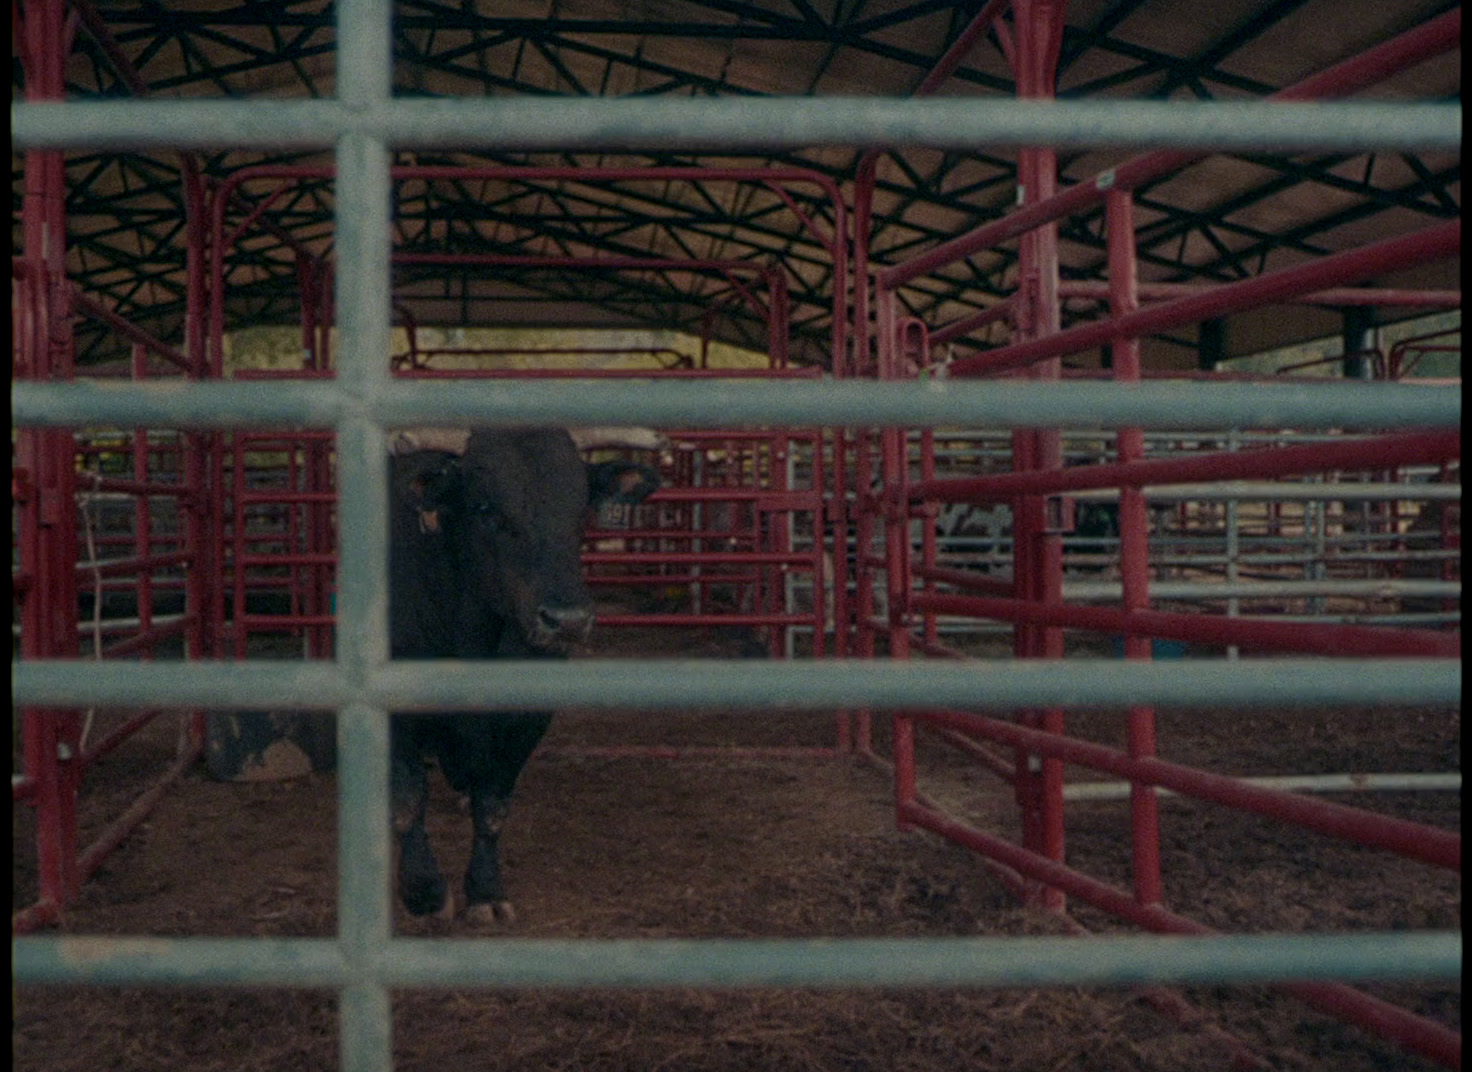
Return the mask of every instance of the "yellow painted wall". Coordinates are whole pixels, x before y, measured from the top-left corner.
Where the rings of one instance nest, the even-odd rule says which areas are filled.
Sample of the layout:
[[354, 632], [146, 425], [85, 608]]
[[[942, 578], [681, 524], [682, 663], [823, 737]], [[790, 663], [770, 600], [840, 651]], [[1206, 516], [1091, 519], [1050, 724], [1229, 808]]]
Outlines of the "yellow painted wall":
[[[418, 349], [518, 349], [532, 353], [490, 356], [444, 355], [433, 357], [431, 367], [446, 369], [487, 368], [646, 368], [655, 369], [674, 362], [677, 353], [698, 364], [701, 346], [699, 338], [681, 332], [660, 330], [439, 328], [419, 328]], [[298, 327], [258, 327], [230, 333], [225, 340], [225, 365], [227, 377], [235, 368], [288, 370], [303, 368], [304, 360]], [[709, 344], [709, 368], [767, 368], [767, 355], [714, 341]], [[592, 348], [674, 351], [654, 356], [647, 354], [595, 354], [567, 352]], [[408, 336], [404, 328], [393, 329], [393, 353], [399, 356], [408, 352]]]

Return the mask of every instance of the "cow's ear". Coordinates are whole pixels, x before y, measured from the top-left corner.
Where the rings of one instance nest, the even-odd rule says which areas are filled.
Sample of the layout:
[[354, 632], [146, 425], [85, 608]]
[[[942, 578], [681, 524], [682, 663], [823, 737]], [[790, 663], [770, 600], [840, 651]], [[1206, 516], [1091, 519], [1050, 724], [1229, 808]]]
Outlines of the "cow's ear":
[[589, 505], [595, 508], [612, 503], [631, 505], [641, 502], [660, 487], [660, 475], [650, 467], [622, 461], [610, 461], [587, 465]]

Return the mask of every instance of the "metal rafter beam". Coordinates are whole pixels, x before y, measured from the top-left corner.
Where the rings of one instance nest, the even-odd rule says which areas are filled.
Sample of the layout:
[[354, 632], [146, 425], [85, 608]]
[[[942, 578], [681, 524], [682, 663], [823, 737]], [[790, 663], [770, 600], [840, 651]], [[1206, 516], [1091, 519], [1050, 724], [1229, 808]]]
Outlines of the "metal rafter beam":
[[[1207, 79], [1226, 88], [1259, 97], [1269, 95], [1278, 88], [1258, 80], [1215, 69], [1199, 70], [1188, 60], [1105, 35], [1096, 37], [1084, 34], [1084, 48], [1093, 48], [1131, 60], [1156, 72], [1186, 78]], [[1061, 99], [1073, 99], [1094, 94], [1097, 90], [1090, 83], [1079, 87], [1060, 87], [1058, 95]], [[1064, 54], [1068, 55], [1069, 45], [1081, 32], [1067, 26], [1064, 31]]]
[[[702, 6], [743, 16], [733, 21], [691, 22], [683, 21], [547, 18], [494, 18], [427, 0], [417, 0], [401, 6], [417, 9], [421, 14], [400, 14], [395, 24], [405, 30], [429, 26], [473, 32], [478, 36], [536, 42], [618, 62], [659, 74], [674, 84], [733, 92], [761, 92], [753, 87], [742, 87], [649, 62], [636, 50], [625, 54], [591, 43], [595, 37], [640, 38], [660, 37], [742, 41], [805, 41], [846, 47], [924, 70], [933, 65], [935, 57], [867, 36], [897, 24], [957, 6], [952, 0], [927, 2], [861, 23], [834, 25], [786, 16], [750, 5], [706, 3]], [[964, 67], [952, 77], [1001, 92], [1011, 92], [1012, 82]], [[473, 73], [460, 69], [454, 73], [473, 78]]]
[[1278, 0], [1262, 10], [1254, 12], [1240, 25], [1214, 41], [1210, 46], [1183, 65], [1179, 65], [1169, 72], [1164, 82], [1151, 96], [1164, 99], [1183, 86], [1200, 87], [1197, 95], [1207, 95], [1202, 84], [1205, 80], [1221, 81], [1221, 73], [1217, 67], [1235, 52], [1259, 38], [1302, 6], [1308, 0]]
[[[928, 70], [935, 58], [875, 37], [912, 21], [944, 14], [959, 26], [976, 7], [962, 0], [922, 0], [885, 11], [858, 0], [839, 0], [829, 20], [805, 0], [787, 0], [787, 7], [760, 7], [737, 0], [691, 0], [710, 17], [684, 21], [498, 20], [435, 0], [409, 0], [395, 24], [400, 72], [414, 63], [515, 93], [550, 93], [528, 73], [496, 71], [496, 48], [534, 53], [569, 87], [603, 96], [619, 72], [630, 69], [657, 83], [643, 92], [748, 95], [758, 89], [649, 61], [640, 49], [620, 50], [610, 34], [715, 39], [735, 45], [776, 39], [825, 42], [828, 62], [848, 48]], [[1143, 242], [1142, 263], [1166, 266], [1187, 278], [1233, 277], [1279, 244], [1315, 253], [1320, 231], [1384, 209], [1405, 209], [1436, 218], [1460, 213], [1449, 186], [1459, 178], [1459, 166], [1435, 172], [1412, 155], [1404, 158], [1420, 183], [1389, 191], [1334, 174], [1337, 157], [1302, 161], [1265, 155], [1242, 158], [1280, 171], [1278, 179], [1205, 213], [1187, 213], [1147, 195], [1142, 202], [1168, 216]], [[311, 59], [334, 49], [333, 12], [325, 2], [247, 3], [186, 15], [156, 3], [107, 13], [122, 54], [147, 73], [153, 89], [206, 85], [228, 93], [240, 75], [282, 70], [285, 83], [316, 97], [330, 91], [310, 74]], [[793, 265], [793, 324], [820, 325], [829, 317], [827, 256], [801, 227], [779, 225], [780, 205], [742, 216], [706, 199], [698, 213], [676, 196], [619, 190], [604, 200], [592, 193], [544, 189], [540, 193], [563, 202], [564, 214], [543, 222], [523, 214], [531, 232], [567, 248], [639, 249], [643, 226], [693, 256], [706, 243], [734, 246], [755, 257], [779, 257]], [[170, 246], [167, 213], [182, 215], [176, 177], [160, 160], [138, 156], [122, 192], [103, 192], [109, 173], [91, 161], [68, 196], [72, 213], [113, 216], [113, 223], [72, 244], [88, 263], [82, 275], [130, 304], [167, 284], [170, 264], [182, 279], [184, 252]], [[1066, 30], [1060, 67], [1064, 74], [1086, 53], [1099, 50], [1131, 61], [1129, 71], [1065, 90], [1063, 96], [1095, 93], [1144, 77], [1161, 78], [1163, 94], [1184, 86], [1206, 96], [1217, 86], [1259, 97], [1276, 88], [1217, 69], [1219, 64], [1303, 2], [1275, 2], [1192, 58], [1171, 56], [1112, 36], [1145, 0], [1124, 0], [1109, 7], [1091, 26]], [[912, 166], [903, 179], [880, 184], [899, 201], [876, 225], [875, 236], [897, 239], [880, 255], [891, 258], [950, 236], [915, 221], [925, 207], [958, 211], [979, 223], [996, 215], [974, 199], [1011, 179], [1010, 161], [988, 159], [999, 175], [946, 191], [952, 170], [979, 158], [946, 155], [929, 175]], [[1235, 222], [1231, 215], [1302, 182], [1317, 182], [1365, 199], [1345, 213], [1273, 236]], [[989, 293], [1000, 293], [1012, 257], [1004, 250], [987, 266], [970, 263], [931, 278], [908, 299], [935, 309], [949, 303], [980, 308]], [[231, 307], [290, 308], [296, 281], [276, 239], [260, 239], [241, 261], [269, 276]], [[89, 62], [72, 68], [76, 96], [115, 95], [114, 71], [84, 35], [79, 46]], [[1200, 233], [1219, 251], [1209, 265], [1182, 264], [1170, 250], [1184, 235]], [[328, 227], [326, 206], [306, 203], [291, 211], [271, 210], [288, 228]], [[1064, 241], [1102, 251], [1099, 218], [1087, 217], [1064, 226]], [[848, 171], [789, 152], [773, 158], [847, 180]], [[1012, 83], [963, 68], [958, 81], [1011, 93]], [[146, 255], [118, 247], [112, 240], [134, 230], [159, 247]], [[104, 281], [127, 270], [143, 281], [129, 300], [125, 287]], [[412, 226], [444, 204], [426, 197], [421, 218], [413, 205], [401, 222]], [[651, 162], [708, 163], [711, 158], [650, 155]], [[186, 72], [159, 73], [176, 50]], [[169, 312], [136, 305], [127, 315], [172, 316]], [[600, 154], [566, 154], [570, 163], [604, 159]], [[231, 53], [231, 63], [210, 68], [208, 57]], [[227, 158], [220, 153], [208, 167], [219, 174]], [[1245, 250], [1231, 251], [1233, 238], [1249, 240]]]
[[[1356, 158], [1341, 154], [1304, 161], [1278, 155], [1232, 154], [1237, 158], [1280, 173], [1292, 185], [1311, 182], [1362, 197], [1383, 208], [1398, 208], [1425, 215], [1437, 220], [1455, 218], [1460, 215], [1460, 207], [1448, 192], [1448, 186], [1460, 178], [1460, 166], [1455, 165], [1438, 173], [1432, 171], [1411, 154], [1399, 154], [1421, 181], [1411, 186], [1399, 189], [1377, 186], [1336, 174], [1330, 168]], [[1425, 199], [1428, 194], [1434, 199], [1431, 203]]]

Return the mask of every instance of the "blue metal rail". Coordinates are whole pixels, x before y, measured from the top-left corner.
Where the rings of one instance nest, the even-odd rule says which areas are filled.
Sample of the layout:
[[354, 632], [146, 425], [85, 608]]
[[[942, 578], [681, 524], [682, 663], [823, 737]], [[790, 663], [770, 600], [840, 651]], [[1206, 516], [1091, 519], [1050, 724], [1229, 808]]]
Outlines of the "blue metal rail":
[[954, 707], [1199, 703], [1456, 702], [1460, 667], [1448, 662], [1334, 663], [1308, 660], [1167, 666], [1073, 663], [1067, 679], [1038, 667], [776, 665], [755, 676], [723, 663], [600, 666], [535, 664], [388, 665], [385, 428], [414, 422], [606, 423], [610, 420], [724, 427], [745, 422], [850, 425], [1271, 425], [1384, 428], [1459, 424], [1458, 393], [1392, 386], [1316, 385], [1300, 388], [986, 384], [607, 384], [590, 393], [579, 384], [393, 382], [389, 374], [389, 145], [563, 149], [702, 144], [748, 149], [837, 144], [1016, 144], [1330, 148], [1459, 148], [1459, 105], [1049, 103], [961, 101], [667, 101], [391, 100], [388, 0], [341, 0], [336, 101], [68, 103], [12, 106], [13, 146], [63, 148], [330, 145], [336, 149], [338, 379], [272, 393], [233, 383], [156, 387], [15, 384], [12, 419], [23, 425], [300, 425], [336, 428], [341, 545], [336, 662], [326, 665], [215, 666], [32, 664], [15, 667], [11, 694], [17, 704], [321, 705], [339, 707], [339, 935], [336, 941], [34, 937], [13, 942], [16, 982], [340, 987], [341, 1066], [353, 1072], [391, 1068], [389, 986], [758, 985], [820, 986], [1049, 985], [1255, 982], [1290, 979], [1452, 979], [1461, 973], [1460, 933], [1180, 938], [765, 941], [428, 941], [391, 938], [388, 712], [394, 705], [695, 707], [704, 704], [902, 707], [917, 695]]

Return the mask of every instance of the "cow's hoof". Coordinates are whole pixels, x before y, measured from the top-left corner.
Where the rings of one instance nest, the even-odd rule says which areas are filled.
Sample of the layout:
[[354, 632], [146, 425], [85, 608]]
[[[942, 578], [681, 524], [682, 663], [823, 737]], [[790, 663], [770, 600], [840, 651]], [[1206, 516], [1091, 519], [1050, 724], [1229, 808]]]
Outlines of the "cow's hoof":
[[454, 898], [446, 882], [441, 880], [412, 890], [407, 889], [403, 891], [403, 903], [408, 912], [416, 917], [435, 916], [441, 918], [454, 918]]
[[467, 906], [465, 917], [467, 922], [476, 926], [509, 925], [515, 923], [516, 915], [511, 902], [503, 900], [495, 902], [481, 902]]

